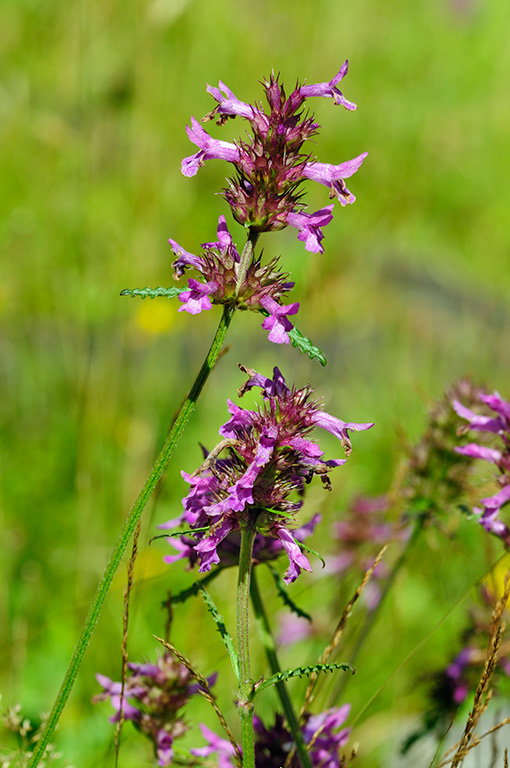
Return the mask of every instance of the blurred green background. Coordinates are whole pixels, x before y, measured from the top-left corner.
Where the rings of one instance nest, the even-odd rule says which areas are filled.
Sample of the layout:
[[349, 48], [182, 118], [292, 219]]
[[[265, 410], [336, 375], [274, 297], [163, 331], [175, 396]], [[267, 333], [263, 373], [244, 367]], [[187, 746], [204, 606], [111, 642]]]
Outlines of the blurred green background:
[[[318, 160], [339, 163], [368, 149], [370, 155], [349, 185], [358, 202], [336, 213], [326, 231], [324, 256], [307, 254], [291, 228], [260, 239], [267, 257], [280, 254], [297, 284], [290, 299], [302, 302], [297, 326], [325, 351], [329, 364], [323, 369], [294, 350], [270, 345], [255, 314], [236, 316], [230, 336], [231, 348], [214, 373], [145, 522], [129, 649], [133, 659], [155, 657], [154, 633], [162, 633], [163, 617], [158, 605], [167, 592], [191, 582], [190, 575], [161, 564], [165, 543], [145, 547], [157, 524], [177, 515], [185, 488], [178, 469], [193, 470], [199, 460], [198, 440], [212, 445], [226, 413], [225, 401], [241, 383], [237, 361], [268, 373], [276, 361], [290, 381], [315, 385], [329, 411], [345, 419], [377, 422], [372, 432], [356, 436], [350, 463], [333, 478], [336, 494], [324, 509], [339, 515], [353, 494], [386, 491], [401, 454], [401, 433], [416, 437], [423, 426], [425, 403], [464, 373], [509, 396], [510, 350], [510, 195], [509, 4], [504, 0], [337, 1], [119, 0], [4, 0], [1, 7], [0, 184], [2, 271], [0, 290], [2, 397], [0, 641], [2, 707], [20, 700], [31, 718], [50, 707], [115, 537], [209, 344], [219, 316], [217, 309], [198, 317], [177, 315], [178, 302], [120, 299], [121, 288], [172, 284], [170, 236], [191, 252], [214, 238], [219, 214], [230, 215], [219, 192], [230, 169], [212, 161], [192, 180], [180, 175], [180, 160], [194, 151], [183, 129], [193, 113], [198, 119], [214, 106], [204, 87], [222, 80], [244, 101], [262, 98], [259, 80], [274, 70], [291, 91], [296, 81], [329, 81], [347, 57], [351, 67], [341, 89], [360, 109], [352, 114], [324, 99], [309, 102], [322, 128], [316, 147]], [[397, 641], [403, 658], [424, 635], [423, 616], [433, 626], [486, 569], [486, 553], [437, 561], [433, 535], [419, 549], [423, 576], [407, 576], [378, 642], [379, 659], [366, 655], [367, 671], [348, 691], [357, 713], [398, 664]], [[92, 707], [89, 700], [98, 689], [93, 672], [119, 676], [123, 576], [119, 576], [102, 616], [56, 741], [75, 766], [112, 765], [111, 732], [106, 706]], [[407, 735], [401, 719], [420, 706], [412, 676], [446, 660], [450, 639], [462, 624], [462, 613], [452, 615], [451, 635], [435, 635], [374, 704], [363, 766], [380, 765], [393, 734]], [[217, 633], [197, 600], [175, 614], [174, 640], [207, 674], [220, 667], [228, 680], [220, 697], [228, 705], [234, 696]], [[305, 575], [293, 588], [295, 598], [314, 606], [337, 589], [333, 579], [315, 583]], [[151, 752], [136, 739], [121, 757], [123, 766], [146, 764]], [[306, 199], [312, 211], [328, 203], [325, 188], [310, 183]], [[245, 129], [236, 121], [214, 136], [231, 138]], [[306, 510], [319, 509], [324, 497], [316, 489]], [[242, 229], [232, 221], [233, 238], [242, 246]], [[197, 718], [214, 721], [199, 703]], [[218, 601], [232, 577], [224, 573]]]

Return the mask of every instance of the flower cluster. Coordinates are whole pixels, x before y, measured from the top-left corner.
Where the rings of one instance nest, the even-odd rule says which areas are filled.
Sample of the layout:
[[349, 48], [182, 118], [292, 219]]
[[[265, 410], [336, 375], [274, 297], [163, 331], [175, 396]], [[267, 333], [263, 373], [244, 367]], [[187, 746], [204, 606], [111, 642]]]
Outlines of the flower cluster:
[[[122, 685], [101, 674], [95, 676], [105, 691], [94, 697], [95, 702], [109, 699], [116, 712], [110, 719], [116, 723], [122, 717], [133, 722], [137, 729], [146, 734], [153, 742], [159, 766], [169, 766], [173, 758], [173, 743], [176, 738], [183, 736], [188, 728], [179, 714], [191, 695], [199, 691], [200, 686], [192, 681], [191, 675], [186, 668], [167, 652], [157, 660], [156, 664], [146, 664], [128, 663], [129, 670], [122, 695]], [[211, 685], [215, 681], [215, 675], [207, 681]]]
[[[317, 401], [311, 399], [313, 389], [309, 386], [299, 389], [289, 388], [277, 367], [271, 379], [240, 365], [249, 378], [239, 392], [240, 397], [253, 387], [261, 388], [262, 404], [254, 411], [244, 409], [229, 400], [228, 407], [231, 417], [220, 429], [222, 440], [193, 474], [181, 473], [192, 489], [183, 500], [184, 513], [178, 522], [196, 530], [196, 543], [181, 542], [181, 556], [186, 556], [192, 548], [200, 561], [199, 571], [204, 572], [220, 562], [219, 546], [228, 537], [247, 525], [264, 536], [277, 539], [289, 558], [290, 565], [285, 575], [286, 584], [294, 581], [302, 570], [311, 570], [310, 564], [288, 526], [302, 505], [305, 486], [315, 475], [319, 475], [324, 485], [330, 488], [329, 473], [334, 467], [344, 464], [346, 459], [322, 460], [323, 452], [308, 436], [317, 425], [340, 439], [347, 455], [350, 451], [349, 431], [369, 429], [374, 424], [345, 422], [322, 411]], [[260, 550], [267, 548], [266, 542], [259, 541]]]
[[481, 390], [468, 379], [461, 379], [448, 389], [443, 397], [432, 405], [429, 410], [426, 429], [418, 442], [409, 448], [408, 464], [402, 494], [411, 512], [425, 515], [429, 518], [444, 515], [450, 509], [457, 506], [465, 494], [469, 472], [474, 460], [467, 454], [460, 456], [456, 449], [460, 442], [459, 431], [462, 424], [458, 414], [452, 407], [452, 403], [461, 399], [470, 405], [474, 405], [479, 399]]
[[457, 453], [475, 459], [483, 459], [495, 465], [499, 472], [497, 479], [500, 489], [497, 493], [481, 500], [482, 507], [475, 507], [474, 511], [479, 517], [480, 524], [488, 531], [499, 537], [507, 547], [510, 546], [510, 529], [499, 517], [500, 511], [510, 500], [510, 403], [505, 400], [495, 391], [493, 394], [480, 394], [480, 400], [494, 412], [490, 415], [479, 415], [455, 399], [453, 403], [456, 413], [469, 422], [467, 429], [497, 435], [501, 443], [499, 448], [495, 448], [473, 443], [456, 448]]
[[299, 303], [281, 305], [281, 297], [292, 289], [295, 283], [288, 281], [289, 275], [278, 271], [276, 258], [263, 265], [260, 256], [252, 259], [240, 285], [239, 280], [240, 256], [234, 244], [224, 216], [220, 216], [217, 231], [218, 241], [202, 244], [203, 253], [199, 256], [187, 252], [173, 239], [168, 240], [177, 259], [173, 263], [175, 279], [181, 278], [187, 268], [191, 268], [199, 272], [204, 281], [189, 278], [189, 290], [181, 292], [179, 298], [183, 305], [179, 310], [194, 314], [211, 309], [213, 304], [223, 304], [234, 301], [239, 309], [263, 312], [267, 316], [261, 326], [269, 332], [269, 340], [275, 343], [289, 343], [288, 331], [293, 327], [287, 316], [297, 314]]
[[[351, 706], [347, 704], [339, 708], [332, 708], [318, 715], [306, 714], [302, 732], [305, 744], [309, 745], [310, 762], [313, 768], [342, 768], [347, 764], [339, 750], [348, 743], [350, 728], [340, 728], [347, 719]], [[258, 717], [254, 717], [255, 737], [255, 763], [258, 768], [279, 768], [287, 763], [287, 758], [293, 746], [292, 737], [281, 715], [276, 715], [274, 725], [268, 729]], [[207, 746], [190, 750], [193, 754], [200, 757], [207, 757], [214, 753], [218, 754], [218, 765], [222, 768], [235, 768], [233, 746], [226, 740], [220, 738], [205, 726], [201, 726], [202, 733], [208, 742]], [[299, 768], [299, 759], [295, 753], [290, 763], [290, 768]]]
[[357, 106], [346, 99], [336, 85], [347, 74], [348, 64], [347, 60], [332, 81], [318, 84], [297, 86], [288, 98], [274, 75], [263, 83], [270, 114], [265, 113], [261, 104], [250, 105], [239, 100], [225, 84], [220, 82], [218, 88], [207, 86], [207, 90], [217, 102], [217, 106], [204, 120], [217, 117], [220, 125], [229, 118], [238, 116], [248, 120], [253, 134], [249, 142], [239, 141], [232, 143], [212, 138], [194, 117], [187, 129], [188, 138], [198, 146], [198, 152], [182, 160], [182, 173], [191, 178], [208, 159], [222, 159], [234, 164], [236, 174], [223, 192], [235, 219], [240, 223], [260, 232], [279, 230], [289, 225], [298, 228], [298, 237], [310, 252], [322, 252], [323, 227], [331, 221], [333, 205], [329, 205], [311, 214], [305, 213], [301, 201], [301, 183], [306, 180], [314, 180], [326, 186], [332, 198], [337, 198], [342, 205], [355, 202], [355, 197], [347, 188], [344, 180], [357, 172], [367, 154], [363, 153], [351, 160], [337, 165], [316, 162], [302, 150], [304, 142], [315, 135], [319, 126], [303, 108], [305, 100], [310, 97], [321, 96], [332, 98], [335, 104], [342, 105], [351, 111]]

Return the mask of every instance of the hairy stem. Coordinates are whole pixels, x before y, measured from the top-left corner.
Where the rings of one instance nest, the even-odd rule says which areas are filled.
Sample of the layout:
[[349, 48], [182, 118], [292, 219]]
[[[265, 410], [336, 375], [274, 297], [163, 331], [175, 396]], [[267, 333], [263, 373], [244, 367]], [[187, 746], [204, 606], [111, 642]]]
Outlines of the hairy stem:
[[241, 546], [240, 550], [237, 595], [237, 628], [239, 671], [239, 698], [238, 705], [241, 722], [243, 753], [243, 768], [255, 768], [253, 716], [253, 705], [251, 701], [252, 687], [253, 686], [250, 674], [249, 639], [249, 602], [253, 544], [255, 537], [255, 516], [243, 526], [241, 533]]
[[53, 733], [69, 696], [87, 647], [95, 627], [115, 573], [145, 507], [168, 463], [198, 398], [219, 355], [235, 309], [234, 305], [225, 305], [221, 319], [210, 349], [193, 385], [178, 413], [164, 444], [140, 493], [131, 509], [118, 538], [92, 601], [82, 632], [74, 650], [63, 681], [52, 710], [28, 764], [27, 768], [36, 768]]
[[[256, 570], [254, 569], [252, 573], [250, 591], [251, 599], [256, 619], [260, 639], [264, 647], [266, 655], [272, 674], [277, 674], [281, 671], [276, 652], [276, 647], [257, 583]], [[275, 686], [290, 729], [302, 768], [312, 768], [310, 759], [287, 688], [285, 681], [279, 681]]]

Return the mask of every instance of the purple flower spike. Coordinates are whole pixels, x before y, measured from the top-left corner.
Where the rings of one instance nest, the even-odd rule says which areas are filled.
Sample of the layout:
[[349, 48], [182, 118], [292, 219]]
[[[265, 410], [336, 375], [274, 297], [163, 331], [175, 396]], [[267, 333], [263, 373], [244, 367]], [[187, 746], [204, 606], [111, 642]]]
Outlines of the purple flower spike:
[[[282, 305], [282, 298], [295, 284], [288, 281], [288, 274], [277, 271], [277, 260], [274, 259], [265, 265], [261, 265], [261, 256], [253, 258], [246, 271], [244, 281], [238, 285], [240, 256], [234, 244], [224, 216], [220, 216], [217, 231], [218, 241], [202, 243], [203, 253], [200, 257], [187, 252], [172, 239], [169, 242], [177, 258], [173, 263], [175, 269], [174, 278], [180, 278], [189, 267], [200, 273], [200, 280], [189, 278], [189, 290], [180, 291], [179, 299], [183, 304], [179, 311], [184, 311], [194, 315], [211, 308], [213, 304], [235, 304], [241, 308], [259, 312], [262, 308], [271, 313], [263, 327], [270, 331], [269, 338], [273, 343], [289, 343], [287, 332], [293, 327], [286, 316], [297, 312], [299, 304], [295, 303], [287, 305]], [[316, 224], [310, 225], [310, 232], [327, 219], [314, 214], [317, 220]]]
[[262, 232], [279, 230], [289, 225], [298, 228], [298, 236], [310, 253], [322, 252], [323, 227], [331, 220], [332, 210], [329, 206], [311, 214], [305, 212], [302, 200], [301, 184], [308, 179], [317, 181], [330, 189], [331, 196], [339, 199], [342, 205], [355, 202], [355, 197], [347, 188], [344, 181], [358, 170], [366, 153], [338, 166], [306, 161], [310, 156], [303, 145], [317, 133], [318, 125], [303, 106], [308, 97], [326, 97], [350, 110], [356, 109], [356, 105], [345, 98], [337, 86], [347, 73], [348, 65], [346, 60], [333, 80], [316, 84], [297, 86], [288, 98], [275, 75], [263, 82], [269, 111], [265, 112], [261, 104], [250, 105], [238, 99], [225, 83], [220, 81], [218, 87], [207, 85], [207, 90], [217, 103], [213, 111], [206, 116], [205, 120], [219, 117], [218, 124], [223, 125], [228, 118], [239, 117], [248, 121], [252, 134], [248, 139], [230, 143], [213, 139], [194, 118], [187, 132], [190, 139], [200, 150], [182, 161], [182, 173], [187, 176], [194, 176], [207, 159], [223, 159], [233, 164], [235, 171], [223, 193], [237, 222], [255, 231]]
[[[124, 688], [123, 713], [125, 718], [132, 721], [135, 727], [149, 738], [152, 743], [159, 767], [171, 766], [174, 754], [173, 746], [175, 739], [184, 735], [188, 728], [182, 717], [181, 712], [190, 697], [202, 690], [193, 680], [188, 670], [167, 651], [163, 656], [158, 658], [156, 664], [147, 664], [129, 663]], [[110, 699], [117, 713], [111, 720], [116, 723], [120, 718], [122, 683], [111, 681], [108, 677], [98, 674], [97, 679], [104, 691], [93, 698], [94, 703]], [[215, 675], [208, 678], [209, 687], [214, 684]]]
[[318, 84], [302, 86], [299, 90], [301, 95], [306, 98], [316, 96], [331, 97], [336, 105], [342, 105], [349, 110], [357, 110], [357, 105], [352, 102], [347, 100], [336, 86], [339, 81], [347, 74], [348, 68], [348, 61], [346, 60], [335, 77], [331, 81]]
[[260, 305], [271, 314], [263, 321], [262, 326], [265, 330], [269, 330], [269, 340], [275, 343], [281, 344], [282, 343], [289, 344], [289, 338], [288, 333], [293, 327], [292, 323], [287, 319], [287, 315], [293, 315], [297, 313], [299, 308], [299, 303], [295, 303], [288, 305], [280, 305], [270, 297], [262, 298]]
[[[261, 389], [262, 404], [255, 410], [245, 410], [228, 400], [229, 418], [219, 431], [224, 439], [210, 453], [203, 464], [191, 475], [183, 472], [183, 477], [190, 485], [189, 493], [183, 500], [182, 524], [189, 530], [177, 541], [171, 538], [170, 543], [179, 553], [166, 558], [167, 562], [187, 558], [192, 567], [198, 559], [200, 572], [209, 571], [213, 565], [234, 563], [239, 550], [239, 533], [246, 525], [256, 530], [256, 537], [253, 556], [255, 560], [272, 558], [285, 551], [290, 562], [284, 579], [288, 584], [295, 580], [302, 570], [311, 570], [310, 563], [299, 547], [305, 536], [311, 533], [317, 521], [317, 516], [306, 526], [291, 532], [293, 515], [302, 507], [305, 487], [317, 474], [326, 488], [330, 487], [329, 474], [332, 469], [344, 463], [345, 459], [322, 460], [323, 451], [309, 436], [315, 426], [321, 426], [339, 437], [346, 448], [351, 449], [347, 431], [367, 429], [373, 425], [344, 422], [320, 410], [316, 401], [311, 399], [313, 390], [308, 386], [301, 389], [289, 388], [278, 368], [274, 369], [272, 379], [240, 366], [250, 377], [240, 391], [240, 396], [253, 386]], [[161, 527], [172, 527], [172, 522]]]
[[480, 393], [480, 400], [495, 413], [495, 417], [476, 413], [462, 404], [458, 401], [453, 401], [453, 406], [457, 414], [469, 421], [468, 429], [486, 433], [494, 433], [503, 445], [498, 449], [474, 443], [455, 448], [456, 452], [463, 455], [484, 460], [495, 466], [500, 471], [497, 480], [500, 490], [492, 496], [481, 499], [482, 508], [474, 508], [475, 514], [479, 515], [479, 522], [488, 531], [499, 537], [507, 547], [510, 547], [510, 528], [498, 518], [502, 508], [510, 502], [510, 404], [501, 397], [497, 391], [490, 395]]
[[[304, 714], [304, 724], [301, 729], [305, 743], [309, 746], [309, 754], [312, 768], [341, 768], [346, 765], [344, 756], [339, 751], [347, 743], [351, 729], [339, 729], [349, 714], [350, 704], [337, 709], [333, 708], [318, 715]], [[290, 750], [294, 748], [292, 736], [281, 715], [276, 715], [274, 723], [271, 727], [266, 726], [256, 715], [254, 719], [255, 739], [255, 763], [258, 768], [272, 768], [285, 765]], [[220, 738], [201, 724], [202, 734], [208, 742], [206, 747], [192, 749], [191, 754], [200, 757], [207, 757], [216, 752], [219, 768], [235, 768], [234, 749], [230, 743]], [[299, 760], [295, 757], [290, 763], [291, 768], [299, 766]]]

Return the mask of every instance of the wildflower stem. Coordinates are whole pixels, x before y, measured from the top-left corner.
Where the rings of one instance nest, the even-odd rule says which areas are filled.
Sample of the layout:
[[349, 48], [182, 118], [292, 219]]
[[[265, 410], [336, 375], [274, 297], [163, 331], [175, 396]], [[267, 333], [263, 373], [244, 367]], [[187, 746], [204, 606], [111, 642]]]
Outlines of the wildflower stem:
[[[259, 633], [271, 671], [273, 675], [280, 673], [281, 671], [276, 652], [276, 647], [257, 583], [256, 571], [254, 568], [251, 578], [250, 593]], [[298, 722], [285, 682], [280, 680], [275, 686], [290, 730], [292, 735], [302, 768], [312, 768], [311, 762]]]
[[69, 696], [87, 647], [95, 627], [115, 573], [143, 511], [169, 462], [174, 449], [194, 408], [196, 402], [219, 355], [235, 309], [233, 305], [225, 305], [219, 325], [206, 358], [190, 390], [177, 415], [164, 444], [140, 493], [131, 509], [118, 538], [92, 601], [82, 632], [74, 650], [63, 681], [50, 714], [29, 762], [27, 768], [35, 768], [43, 756], [46, 747], [54, 731]]
[[249, 603], [253, 545], [255, 537], [255, 515], [251, 514], [247, 523], [241, 528], [241, 545], [240, 550], [237, 595], [237, 622], [239, 673], [239, 700], [238, 704], [241, 721], [243, 752], [243, 768], [255, 768], [253, 714], [253, 705], [251, 701], [252, 688], [253, 686], [250, 674], [249, 641]]
[[246, 277], [247, 271], [252, 259], [255, 247], [260, 234], [260, 233], [252, 228], [249, 228], [247, 241], [243, 249], [237, 271], [237, 275], [235, 296], [237, 297]]

